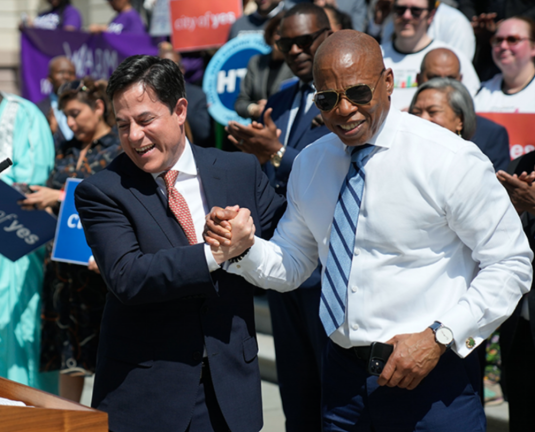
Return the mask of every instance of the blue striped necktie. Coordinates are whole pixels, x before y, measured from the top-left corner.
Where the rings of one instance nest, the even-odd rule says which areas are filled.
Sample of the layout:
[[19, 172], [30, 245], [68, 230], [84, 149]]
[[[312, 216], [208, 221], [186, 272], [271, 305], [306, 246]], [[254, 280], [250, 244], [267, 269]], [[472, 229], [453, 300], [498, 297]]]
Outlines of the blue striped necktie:
[[335, 209], [330, 238], [328, 256], [322, 283], [322, 288], [320, 306], [320, 317], [326, 331], [329, 336], [342, 325], [345, 319], [346, 303], [346, 295], [354, 251], [357, 226], [365, 180], [364, 166], [368, 158], [375, 147], [371, 145], [353, 147], [350, 167], [341, 189]]

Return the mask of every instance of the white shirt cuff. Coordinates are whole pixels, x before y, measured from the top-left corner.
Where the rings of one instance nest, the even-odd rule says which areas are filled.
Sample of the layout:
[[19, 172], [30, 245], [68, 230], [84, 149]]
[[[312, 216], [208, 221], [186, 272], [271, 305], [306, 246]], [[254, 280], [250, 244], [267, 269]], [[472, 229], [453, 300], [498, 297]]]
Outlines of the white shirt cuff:
[[217, 270], [221, 268], [219, 265], [216, 261], [212, 253], [210, 246], [207, 244], [204, 245], [205, 256], [209, 271], [212, 272]]

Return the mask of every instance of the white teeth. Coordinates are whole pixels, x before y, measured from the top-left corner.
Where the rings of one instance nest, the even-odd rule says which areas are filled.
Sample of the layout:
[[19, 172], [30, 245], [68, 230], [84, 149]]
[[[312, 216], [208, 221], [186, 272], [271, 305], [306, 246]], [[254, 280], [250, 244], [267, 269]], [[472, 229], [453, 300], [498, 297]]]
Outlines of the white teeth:
[[148, 151], [149, 150], [154, 147], [154, 144], [151, 144], [143, 147], [137, 148], [134, 150], [139, 153], [144, 153]]
[[340, 127], [344, 130], [348, 131], [353, 129], [358, 126], [361, 122], [356, 122], [345, 125], [340, 125]]

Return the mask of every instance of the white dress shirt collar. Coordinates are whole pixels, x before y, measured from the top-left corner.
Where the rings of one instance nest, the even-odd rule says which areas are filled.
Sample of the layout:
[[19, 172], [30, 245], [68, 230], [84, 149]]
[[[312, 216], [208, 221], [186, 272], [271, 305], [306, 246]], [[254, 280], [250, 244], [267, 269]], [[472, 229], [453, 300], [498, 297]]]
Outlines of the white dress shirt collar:
[[[191, 146], [187, 138], [185, 138], [185, 146], [182, 154], [178, 160], [170, 170], [176, 170], [181, 173], [193, 176], [197, 176], [197, 169]], [[159, 176], [166, 172], [151, 173], [153, 177], [156, 181]]]

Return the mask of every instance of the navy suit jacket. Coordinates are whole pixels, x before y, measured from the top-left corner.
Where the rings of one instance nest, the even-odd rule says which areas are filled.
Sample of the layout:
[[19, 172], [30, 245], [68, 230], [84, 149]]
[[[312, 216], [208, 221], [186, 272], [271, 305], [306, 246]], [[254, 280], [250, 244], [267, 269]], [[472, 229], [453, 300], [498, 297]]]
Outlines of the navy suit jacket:
[[[308, 111], [302, 118], [289, 138], [286, 149], [279, 168], [274, 168], [272, 164], [268, 162], [263, 165], [263, 169], [268, 177], [271, 184], [277, 192], [286, 196], [288, 179], [291, 171], [294, 160], [300, 152], [308, 145], [330, 132], [325, 125], [313, 127], [312, 121], [320, 112], [318, 108], [313, 104]], [[265, 109], [273, 108], [271, 115], [272, 119], [281, 133], [280, 138], [281, 142], [284, 140], [288, 131], [288, 124], [292, 107], [293, 101], [299, 89], [300, 81], [297, 81], [295, 84], [272, 95], [268, 100]], [[321, 288], [321, 268], [319, 265], [314, 272], [301, 286], [301, 288]]]
[[[165, 198], [151, 175], [136, 167], [126, 154], [121, 154], [104, 170], [87, 179], [77, 187], [75, 198], [88, 243], [109, 289], [102, 322], [92, 405], [108, 413], [110, 429], [116, 432], [185, 431], [191, 418], [198, 390], [204, 347], [206, 350], [217, 401], [231, 431], [259, 431], [262, 425], [261, 393], [253, 310], [253, 288], [242, 278], [220, 270], [210, 273], [207, 267], [203, 244], [189, 245], [184, 232], [169, 209]], [[273, 230], [284, 205], [284, 198], [274, 193], [254, 156], [192, 146], [208, 207], [238, 204], [251, 210], [258, 235], [269, 236]]]
[[[270, 181], [271, 185], [276, 188], [277, 192], [285, 195], [287, 186], [288, 179], [295, 157], [308, 145], [330, 132], [325, 125], [313, 127], [312, 121], [320, 112], [318, 108], [313, 104], [309, 110], [301, 120], [288, 143], [279, 168], [276, 170], [270, 162], [264, 164], [263, 168]], [[268, 100], [265, 109], [273, 108], [271, 116], [278, 129], [282, 132], [280, 137], [281, 143], [285, 138], [287, 133], [290, 114], [294, 98], [299, 89], [300, 82], [298, 81], [293, 85], [272, 95]]]
[[502, 170], [506, 171], [510, 162], [509, 139], [507, 131], [504, 127], [486, 118], [476, 115], [476, 131], [474, 135], [471, 139], [490, 160], [494, 167], [495, 171]]

